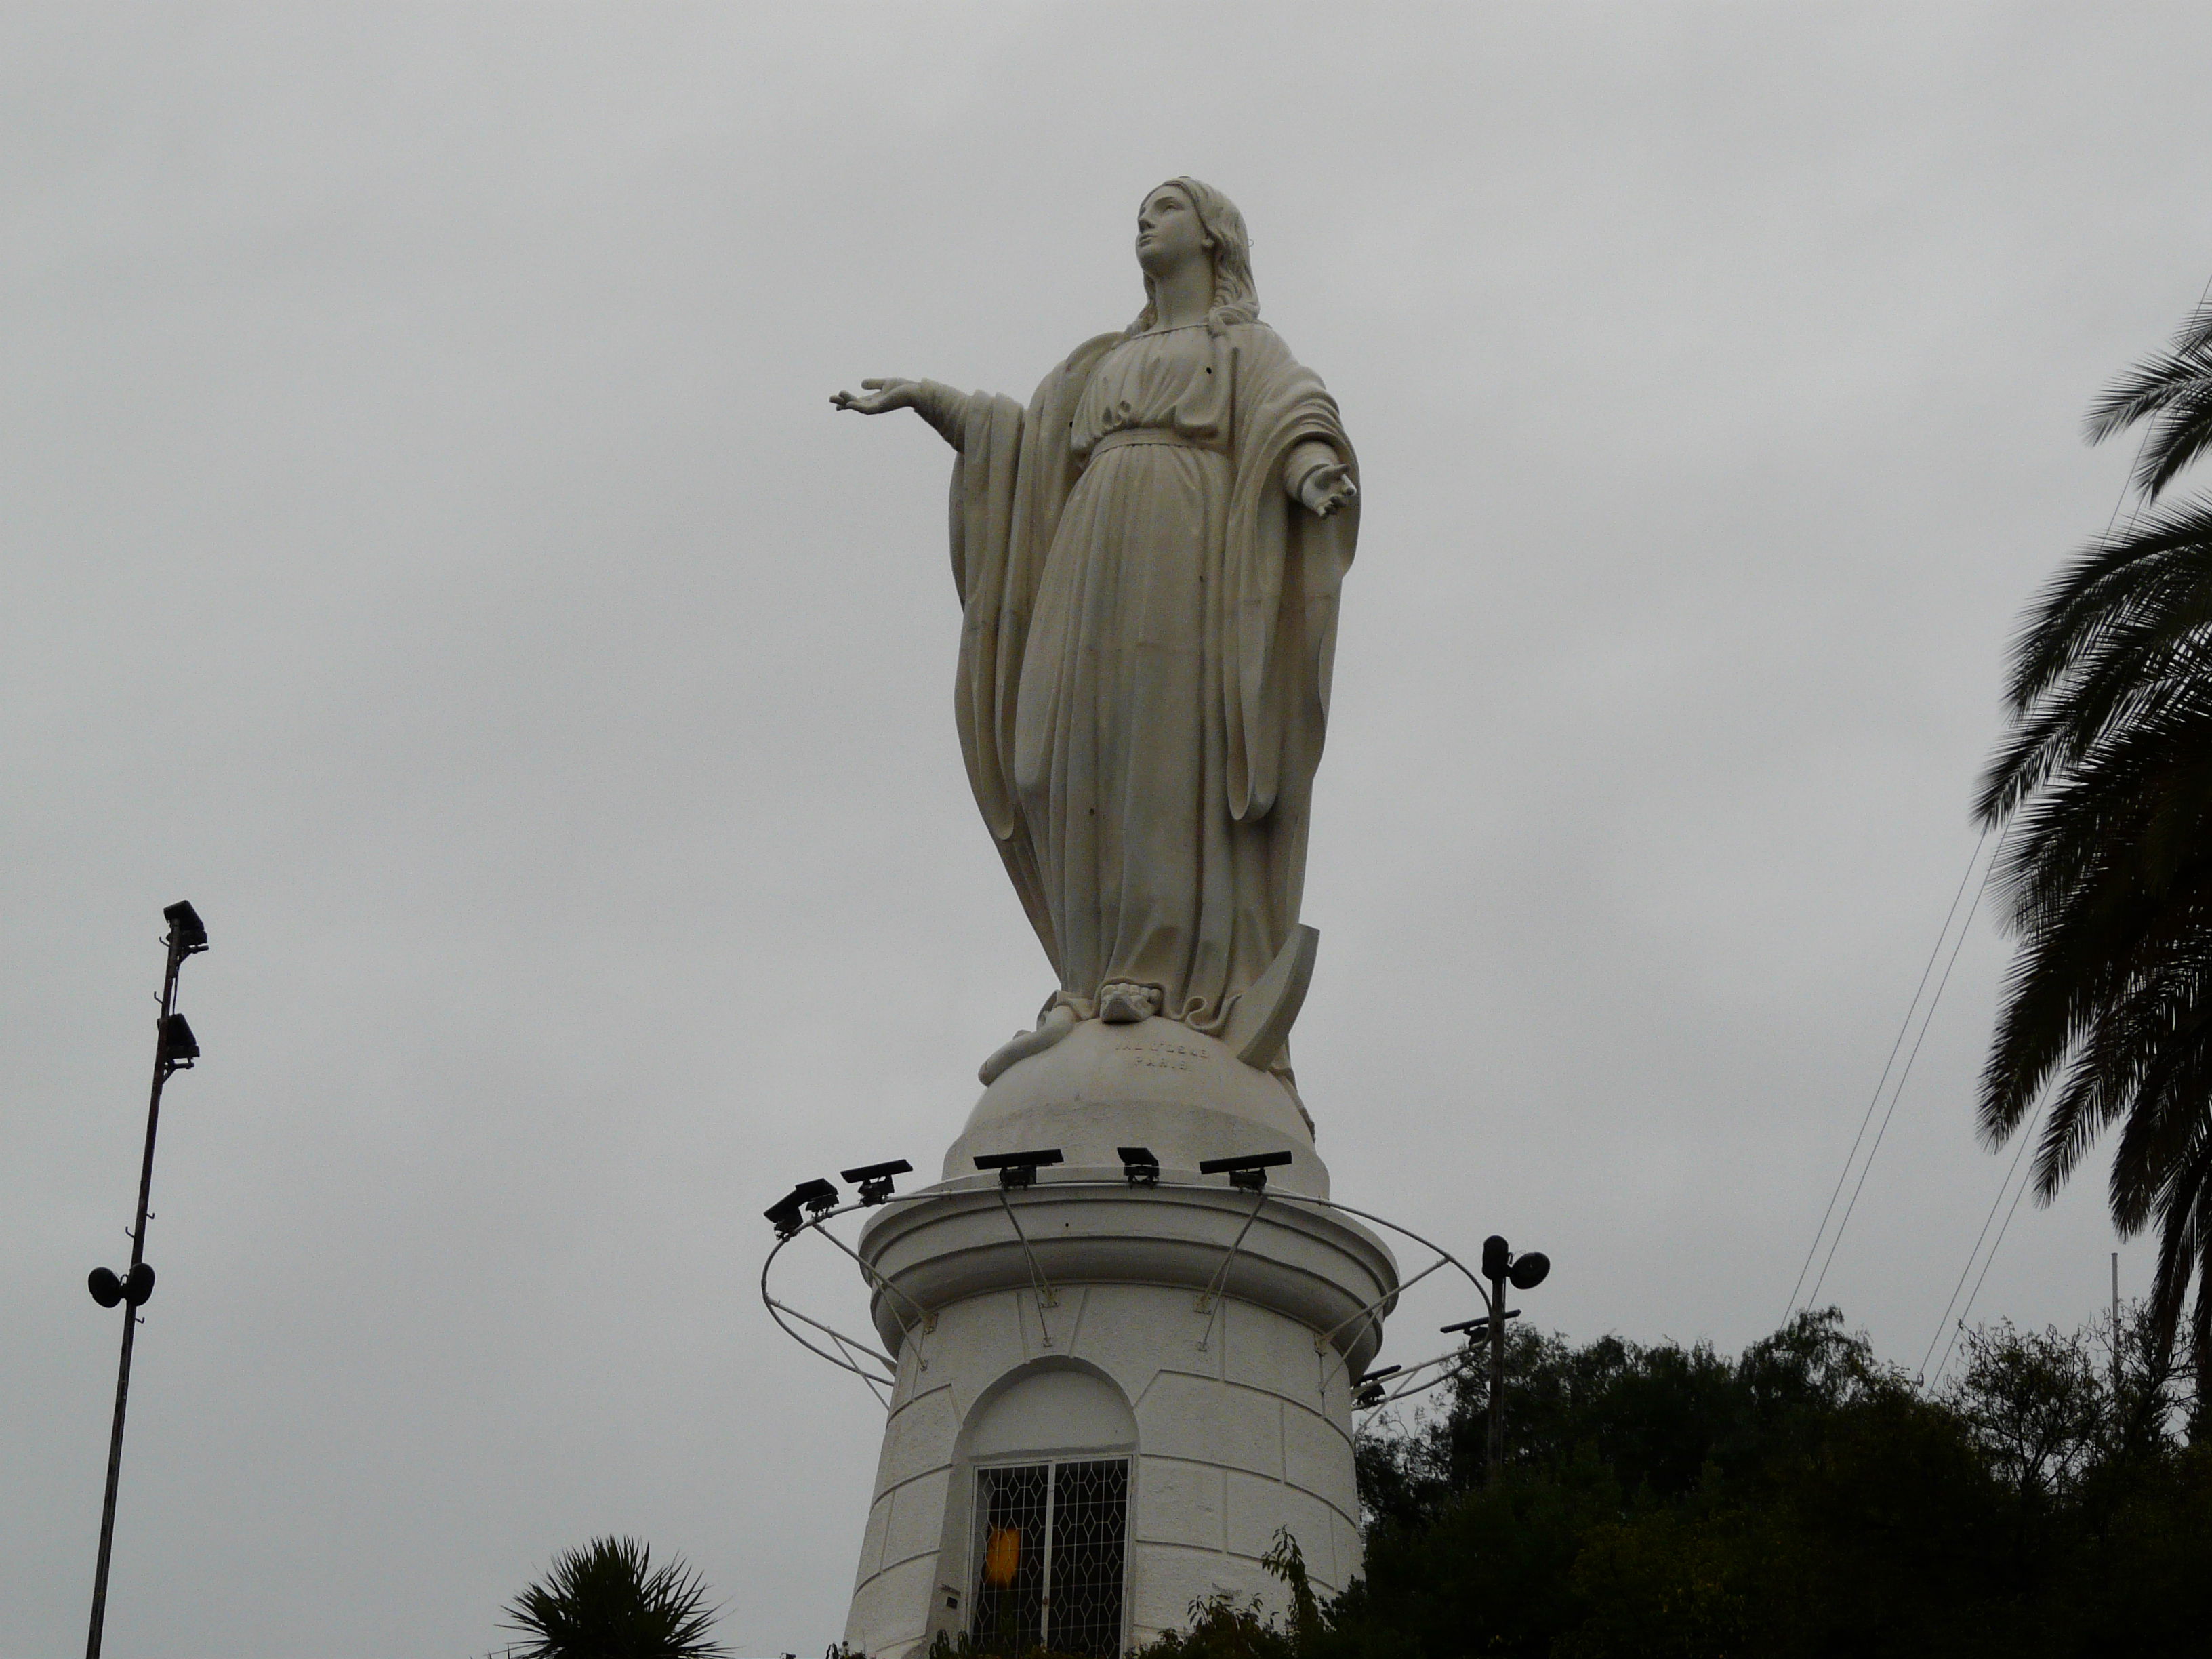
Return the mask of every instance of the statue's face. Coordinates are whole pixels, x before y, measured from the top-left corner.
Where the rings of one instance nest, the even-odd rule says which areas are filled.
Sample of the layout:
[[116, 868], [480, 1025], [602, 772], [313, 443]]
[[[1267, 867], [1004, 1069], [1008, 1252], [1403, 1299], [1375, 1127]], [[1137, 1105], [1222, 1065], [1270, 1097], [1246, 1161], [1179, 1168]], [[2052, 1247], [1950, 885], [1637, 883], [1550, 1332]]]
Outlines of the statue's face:
[[1188, 195], [1179, 186], [1166, 184], [1152, 192], [1139, 210], [1135, 248], [1139, 264], [1145, 271], [1156, 277], [1170, 275], [1190, 261], [1208, 259], [1212, 244]]

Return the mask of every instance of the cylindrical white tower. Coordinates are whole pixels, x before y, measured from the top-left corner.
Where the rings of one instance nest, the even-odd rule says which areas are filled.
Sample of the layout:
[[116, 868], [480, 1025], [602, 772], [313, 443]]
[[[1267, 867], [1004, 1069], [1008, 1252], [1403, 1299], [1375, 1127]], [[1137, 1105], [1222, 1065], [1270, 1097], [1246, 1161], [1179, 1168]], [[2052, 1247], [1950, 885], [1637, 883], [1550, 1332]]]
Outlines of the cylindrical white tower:
[[[872, 1290], [872, 1318], [898, 1370], [845, 1639], [872, 1659], [906, 1659], [943, 1631], [1105, 1656], [1186, 1620], [1190, 1602], [1220, 1589], [1283, 1605], [1284, 1588], [1261, 1564], [1280, 1528], [1296, 1539], [1317, 1590], [1340, 1589], [1357, 1571], [1360, 1552], [1351, 1422], [1352, 1382], [1376, 1353], [1398, 1283], [1395, 1257], [1377, 1237], [1326, 1205], [1327, 1181], [1304, 1109], [1282, 1079], [1240, 1063], [1222, 1043], [1157, 1017], [1127, 1025], [1084, 1020], [1057, 1046], [1015, 1065], [987, 1090], [946, 1158], [941, 1183], [874, 1215], [859, 1243]], [[1198, 1175], [1202, 1159], [1285, 1151], [1292, 1157], [1259, 1193]], [[1015, 1189], [973, 1168], [975, 1155], [1057, 1148], [1066, 1161]], [[1160, 1185], [1131, 1185], [1119, 1149], [1138, 1146], [1157, 1156]]]

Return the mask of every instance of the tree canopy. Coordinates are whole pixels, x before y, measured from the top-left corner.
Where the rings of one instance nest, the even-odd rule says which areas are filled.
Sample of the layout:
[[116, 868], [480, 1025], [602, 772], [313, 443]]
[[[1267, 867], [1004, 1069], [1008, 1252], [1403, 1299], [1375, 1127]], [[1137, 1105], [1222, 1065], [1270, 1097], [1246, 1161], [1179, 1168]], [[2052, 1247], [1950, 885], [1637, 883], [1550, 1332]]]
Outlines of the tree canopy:
[[1507, 1462], [1496, 1482], [1485, 1478], [1486, 1377], [1474, 1366], [1458, 1373], [1431, 1413], [1364, 1435], [1359, 1462], [1368, 1519], [1364, 1575], [1335, 1600], [1273, 1623], [1256, 1607], [1218, 1598], [1193, 1607], [1191, 1626], [1145, 1649], [1143, 1659], [1458, 1659], [1467, 1655], [1612, 1659], [1616, 1656], [1988, 1656], [2200, 1655], [2212, 1614], [2212, 1449], [2183, 1441], [2178, 1391], [2185, 1382], [2139, 1307], [2120, 1328], [2117, 1388], [2109, 1330], [2022, 1332], [2003, 1323], [1967, 1333], [1954, 1379], [1934, 1390], [1880, 1363], [1833, 1310], [1805, 1314], [1732, 1359], [1709, 1347], [1515, 1334], [1509, 1346]]

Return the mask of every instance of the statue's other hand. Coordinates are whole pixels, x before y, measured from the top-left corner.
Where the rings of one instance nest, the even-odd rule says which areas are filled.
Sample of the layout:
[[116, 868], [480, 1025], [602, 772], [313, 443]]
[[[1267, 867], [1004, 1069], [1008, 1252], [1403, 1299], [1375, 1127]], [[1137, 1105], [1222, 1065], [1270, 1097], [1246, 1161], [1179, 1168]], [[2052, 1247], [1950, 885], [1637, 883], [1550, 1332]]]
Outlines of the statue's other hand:
[[920, 382], [893, 377], [864, 379], [861, 395], [842, 390], [830, 398], [834, 407], [872, 416], [915, 405]]
[[1351, 477], [1349, 468], [1342, 463], [1334, 463], [1313, 469], [1301, 482], [1298, 493], [1301, 501], [1318, 516], [1327, 517], [1357, 496], [1358, 489]]

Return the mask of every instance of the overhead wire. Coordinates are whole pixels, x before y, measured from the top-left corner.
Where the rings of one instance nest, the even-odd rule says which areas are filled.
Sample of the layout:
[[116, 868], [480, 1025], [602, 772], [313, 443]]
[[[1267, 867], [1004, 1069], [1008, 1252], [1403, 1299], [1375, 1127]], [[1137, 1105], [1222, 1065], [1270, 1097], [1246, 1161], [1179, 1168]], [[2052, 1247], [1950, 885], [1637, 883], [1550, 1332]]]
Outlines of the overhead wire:
[[[1990, 833], [1986, 825], [1972, 850], [1891, 1052], [1846, 1158], [1792, 1293], [1784, 1321], [1799, 1305], [1798, 1292], [1826, 1236], [1829, 1247], [1804, 1305], [1815, 1302], [1826, 1280], [1952, 974], [1996, 861], [1993, 854], [1954, 935], [1952, 925], [1958, 916], [1960, 905]], [[1827, 1222], [1850, 1176], [1886, 1085], [1889, 1087], [1889, 1102], [1832, 1237], [1827, 1236]], [[1951, 951], [1923, 1011], [1919, 1000], [1948, 942]], [[1889, 1076], [1908, 1034], [1914, 1035], [1893, 1087]], [[1919, 1030], [1912, 1034], [1916, 1018]]]
[[1972, 854], [1914, 992], [1831, 1195], [1792, 1290], [1783, 1322], [1796, 1310], [1799, 1292], [1827, 1230], [1827, 1226], [1889, 1078], [1944, 942], [1989, 830], [1985, 827]]
[[1994, 852], [1984, 868], [1983, 876], [1960, 928], [1953, 939], [1951, 951], [1899, 1079], [1891, 1093], [1890, 1102], [1829, 1248], [1808, 1301], [1817, 1299], [1898, 1105], [1960, 952], [1998, 860]]
[[1943, 1357], [1934, 1376], [1929, 1379], [1930, 1383], [1939, 1381], [1948, 1363], [1960, 1336], [1963, 1334], [1966, 1319], [1991, 1267], [2014, 1213], [2033, 1181], [2033, 1173], [2031, 1170], [2030, 1178], [2023, 1181], [2014, 1192], [2010, 1206], [1986, 1259], [1954, 1326], [1951, 1343], [1946, 1346]]
[[[2013, 1160], [2002, 1181], [1980, 1231], [1956, 1281], [1950, 1297], [1937, 1322], [1919, 1366], [1919, 1374], [1925, 1379], [1927, 1364], [1942, 1337], [1968, 1276], [1980, 1255], [1982, 1244], [1996, 1217], [2027, 1148], [2033, 1139], [2033, 1134], [2022, 1135]], [[1967, 1309], [1960, 1312], [1960, 1323], [1971, 1308], [1971, 1297]], [[1976, 1279], [1977, 1293], [1981, 1281]]]

